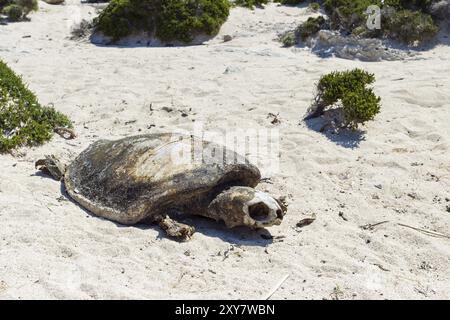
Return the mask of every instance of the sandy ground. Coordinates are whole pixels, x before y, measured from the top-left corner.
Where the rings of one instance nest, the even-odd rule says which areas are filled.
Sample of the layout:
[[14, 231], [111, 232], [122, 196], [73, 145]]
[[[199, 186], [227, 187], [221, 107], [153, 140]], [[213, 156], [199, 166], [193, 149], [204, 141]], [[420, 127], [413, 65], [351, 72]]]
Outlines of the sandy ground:
[[[273, 299], [357, 299], [450, 298], [450, 239], [430, 235], [398, 224], [403, 224], [445, 234], [450, 234], [450, 84], [450, 46], [441, 45], [408, 61], [367, 63], [331, 58], [323, 59], [302, 48], [286, 49], [273, 40], [277, 33], [307, 18], [309, 14], [305, 8], [269, 6], [264, 10], [233, 9], [220, 34], [205, 45], [188, 47], [106, 47], [68, 40], [70, 23], [75, 19], [96, 15], [93, 7], [73, 1], [64, 6], [51, 6], [40, 2], [41, 11], [31, 15], [31, 21], [0, 26], [0, 57], [21, 75], [44, 104], [52, 104], [73, 119], [78, 138], [69, 142], [57, 136], [45, 146], [19, 150], [16, 155], [0, 155], [0, 298], [12, 299], [111, 298], [217, 298], [258, 299], [264, 297], [285, 275], [290, 276], [274, 294]], [[288, 197], [289, 211], [281, 226], [269, 228], [274, 240], [264, 240], [258, 232], [241, 229], [228, 230], [222, 225], [198, 217], [191, 220], [198, 231], [190, 242], [180, 243], [167, 239], [158, 227], [145, 225], [126, 227], [93, 216], [60, 195], [60, 183], [36, 174], [33, 162], [42, 155], [52, 153], [69, 160], [98, 138], [118, 138], [134, 134], [181, 129], [192, 130], [194, 123], [202, 123], [205, 130], [272, 129], [280, 133], [279, 172], [262, 172], [267, 179], [258, 188]], [[326, 72], [361, 67], [377, 75], [375, 90], [383, 99], [382, 111], [358, 140], [357, 135], [325, 135], [312, 129], [301, 120], [311, 102], [315, 82]], [[318, 218], [311, 225], [298, 229], [296, 223], [313, 214]], [[280, 123], [272, 125], [269, 113], [279, 114]], [[224, 33], [235, 37], [231, 42], [221, 43]], [[390, 221], [367, 230], [359, 226]], [[174, 108], [173, 112], [164, 111], [164, 107]]]

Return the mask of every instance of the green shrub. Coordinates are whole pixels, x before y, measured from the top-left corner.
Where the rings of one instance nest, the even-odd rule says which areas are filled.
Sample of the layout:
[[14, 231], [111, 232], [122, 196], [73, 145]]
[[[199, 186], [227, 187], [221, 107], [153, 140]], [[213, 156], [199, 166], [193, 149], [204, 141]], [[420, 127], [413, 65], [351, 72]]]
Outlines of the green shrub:
[[266, 4], [270, 1], [268, 0], [235, 0], [234, 3], [235, 5], [244, 7], [252, 9], [257, 6], [260, 7], [264, 4]]
[[368, 121], [373, 120], [376, 114], [380, 113], [380, 104], [381, 98], [375, 95], [372, 89], [362, 88], [356, 91], [352, 92], [350, 91], [343, 95], [341, 100], [343, 108], [345, 122], [345, 126], [349, 127], [355, 130], [357, 129], [359, 124], [363, 124]]
[[375, 81], [374, 75], [360, 69], [354, 69], [350, 71], [335, 72], [322, 76], [317, 86], [317, 93], [313, 107], [313, 112], [306, 118], [308, 119], [322, 115], [326, 109], [334, 106], [341, 101], [344, 121], [341, 126], [353, 129], [357, 129], [359, 125], [373, 119], [380, 110], [380, 103], [381, 99], [375, 95], [372, 89], [366, 87]]
[[[362, 36], [384, 36], [401, 41], [407, 44], [412, 44], [416, 42], [424, 42], [433, 38], [438, 33], [438, 27], [431, 17], [426, 12], [434, 1], [430, 0], [386, 0], [383, 2], [380, 0], [326, 0], [324, 3], [325, 10], [329, 16], [331, 28], [337, 30], [341, 30]], [[367, 20], [366, 11], [370, 5], [377, 5], [384, 8], [392, 7], [392, 10], [383, 10], [381, 27], [383, 29], [379, 31], [371, 31], [366, 28], [366, 24]]]
[[[274, 0], [274, 2], [277, 2], [282, 4], [283, 5], [297, 5], [306, 2], [306, 0]], [[314, 11], [318, 11], [320, 8], [320, 3], [316, 2], [311, 2], [308, 7]]]
[[71, 127], [71, 123], [66, 116], [49, 107], [44, 107], [40, 105], [35, 95], [23, 84], [22, 79], [15, 74], [6, 64], [0, 61], [0, 152], [6, 152], [18, 146], [40, 144], [50, 139], [54, 128], [57, 127]]
[[22, 7], [19, 6], [15, 4], [10, 4], [3, 8], [2, 12], [7, 16], [9, 20], [15, 22], [15, 21], [19, 21], [22, 17], [23, 14]]
[[38, 4], [37, 0], [0, 0], [0, 11], [7, 16], [10, 21], [19, 21], [27, 16], [30, 12], [38, 9]]
[[312, 36], [316, 34], [320, 30], [325, 28], [327, 24], [327, 22], [323, 16], [320, 16], [315, 18], [311, 17], [307, 19], [307, 21], [298, 26], [296, 30], [295, 29], [296, 38], [304, 42], [307, 38]]
[[132, 7], [130, 0], [114, 0], [104, 9], [94, 23], [96, 24], [96, 28], [104, 34], [113, 38], [113, 40], [118, 40], [131, 34], [133, 29], [147, 29], [147, 31], [152, 32], [152, 28], [154, 23], [152, 20], [147, 27], [144, 25], [145, 17], [144, 11], [150, 16], [153, 15], [154, 8], [148, 8], [143, 5], [148, 3], [146, 2], [142, 2], [142, 6], [138, 6], [138, 3], [134, 3]]
[[402, 10], [396, 12], [383, 20], [383, 33], [390, 38], [395, 39], [407, 44], [412, 45], [416, 43], [423, 43], [428, 41], [435, 37], [439, 29], [434, 22], [430, 15], [418, 11]]
[[302, 3], [306, 1], [304, 0], [277, 0], [273, 2], [278, 2], [284, 5], [297, 5]]
[[309, 4], [309, 8], [314, 11], [318, 11], [320, 8], [320, 4], [316, 2], [313, 2]]
[[[359, 37], [385, 37], [399, 41], [409, 45], [425, 43], [435, 37], [439, 30], [439, 28], [434, 20], [428, 13], [435, 0], [327, 0], [323, 0], [322, 5], [329, 19], [325, 20], [322, 17], [309, 19], [304, 23], [298, 26], [295, 31], [296, 39], [296, 43], [303, 41], [316, 34], [319, 30], [326, 29], [336, 30]], [[367, 9], [372, 5], [377, 5], [382, 9], [381, 14], [381, 29], [370, 30], [367, 26]], [[292, 33], [287, 31], [280, 39], [286, 47], [292, 45]], [[276, 0], [284, 4], [296, 4], [304, 1], [296, 0]], [[319, 3], [310, 3], [310, 7], [320, 8]]]
[[109, 36], [115, 41], [130, 35], [134, 32], [143, 31], [155, 36], [164, 42], [175, 41], [181, 41], [187, 43], [193, 40], [196, 35], [201, 34], [213, 35], [217, 33], [222, 25], [226, 20], [229, 14], [229, 4], [228, 0], [193, 0], [189, 1], [183, 0], [112, 0], [95, 21], [96, 29]]
[[407, 9], [427, 11], [433, 2], [433, 0], [384, 0], [384, 5], [390, 6], [395, 8], [398, 9]]
[[280, 36], [279, 40], [283, 45], [285, 47], [289, 47], [293, 46], [297, 44], [296, 35], [295, 37], [295, 32], [291, 31], [288, 31]]
[[354, 28], [359, 26], [365, 24], [367, 17], [365, 13], [367, 9], [370, 5], [379, 4], [377, 1], [367, 0], [326, 0], [324, 3], [324, 8], [330, 18], [331, 24], [332, 29], [340, 29], [351, 32]]
[[227, 20], [229, 13], [229, 2], [226, 0], [196, 0], [188, 2], [181, 0], [166, 1], [162, 4], [160, 13], [157, 18], [156, 36], [163, 41], [181, 40], [186, 43], [192, 41], [194, 35], [203, 33], [209, 35], [217, 34], [222, 24]]
[[23, 17], [25, 17], [32, 11], [34, 11], [38, 10], [38, 4], [37, 0], [14, 0], [14, 4], [15, 3], [21, 7], [23, 12]]
[[2, 9], [7, 6], [11, 4], [13, 4], [13, 0], [0, 0], [0, 9]]
[[308, 38], [315, 35], [319, 31], [323, 29], [328, 29], [328, 21], [322, 16], [320, 16], [315, 18], [311, 17], [306, 21], [297, 27], [294, 31], [290, 31], [286, 32], [279, 37], [279, 41], [283, 44], [284, 47], [290, 47], [305, 41]]
[[374, 74], [370, 74], [363, 70], [359, 69], [354, 69], [350, 71], [338, 72], [333, 72], [329, 74], [322, 76], [318, 84], [318, 89], [321, 99], [325, 105], [332, 105], [336, 103], [340, 99], [341, 99], [345, 92], [350, 91], [355, 91], [360, 88], [363, 88], [367, 85], [372, 84], [375, 80]]

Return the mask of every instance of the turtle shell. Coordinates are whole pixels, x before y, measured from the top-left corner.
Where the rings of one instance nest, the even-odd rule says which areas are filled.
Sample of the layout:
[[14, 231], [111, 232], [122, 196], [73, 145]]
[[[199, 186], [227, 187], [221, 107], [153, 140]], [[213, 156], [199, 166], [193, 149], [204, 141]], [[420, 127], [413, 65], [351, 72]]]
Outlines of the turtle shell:
[[191, 136], [172, 134], [149, 134], [130, 137], [115, 141], [101, 140], [94, 143], [85, 150], [69, 165], [64, 178], [66, 189], [70, 196], [83, 207], [97, 215], [124, 224], [131, 224], [166, 213], [170, 208], [200, 208], [205, 206], [221, 191], [231, 186], [244, 186], [255, 187], [260, 179], [260, 173], [257, 167], [248, 163], [246, 158], [220, 145]]

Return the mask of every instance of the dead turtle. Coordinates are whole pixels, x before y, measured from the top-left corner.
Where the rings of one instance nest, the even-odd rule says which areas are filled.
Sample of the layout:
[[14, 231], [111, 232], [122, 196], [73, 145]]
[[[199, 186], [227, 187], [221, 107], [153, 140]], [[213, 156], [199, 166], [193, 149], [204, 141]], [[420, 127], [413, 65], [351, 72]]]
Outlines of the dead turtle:
[[169, 236], [185, 239], [189, 239], [195, 231], [193, 227], [177, 221], [177, 217], [185, 214], [198, 215], [224, 221], [227, 227], [245, 226], [255, 229], [280, 224], [286, 212], [286, 207], [283, 202], [265, 193], [254, 189], [259, 182], [261, 177], [259, 169], [248, 162], [246, 158], [220, 145], [188, 135], [163, 133], [127, 137], [116, 141], [100, 140], [92, 144], [66, 167], [52, 155], [36, 162], [36, 167], [51, 175], [58, 180], [62, 180], [69, 196], [81, 206], [96, 215], [126, 225], [131, 225], [140, 222], [154, 222], [159, 224]]

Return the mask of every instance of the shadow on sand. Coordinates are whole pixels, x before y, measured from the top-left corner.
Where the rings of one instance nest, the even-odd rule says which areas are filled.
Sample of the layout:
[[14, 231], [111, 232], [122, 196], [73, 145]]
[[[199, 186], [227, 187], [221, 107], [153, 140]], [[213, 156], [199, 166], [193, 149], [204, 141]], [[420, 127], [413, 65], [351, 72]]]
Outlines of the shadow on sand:
[[196, 36], [194, 40], [189, 43], [185, 43], [178, 41], [174, 41], [167, 43], [162, 42], [154, 37], [152, 37], [143, 32], [139, 34], [128, 36], [122, 40], [114, 41], [100, 33], [93, 32], [91, 29], [91, 33], [88, 39], [88, 41], [98, 47], [107, 48], [121, 48], [125, 49], [140, 48], [156, 48], [179, 47], [195, 47], [205, 45], [205, 41], [206, 42], [214, 38], [214, 36], [200, 35]]
[[[180, 221], [195, 227], [196, 232], [193, 236], [194, 240], [197, 233], [200, 233], [210, 238], [217, 238], [230, 244], [239, 245], [261, 247], [265, 247], [273, 242], [273, 237], [267, 229], [255, 230], [245, 227], [236, 227], [231, 229], [227, 228], [223, 222], [217, 222], [201, 216], [186, 216], [186, 218]], [[157, 239], [168, 238], [166, 234], [160, 227], [155, 224], [146, 224], [138, 224], [133, 226], [144, 230], [152, 228], [159, 231]], [[122, 225], [117, 224], [120, 227], [127, 227]]]
[[[240, 245], [265, 247], [273, 242], [273, 237], [267, 229], [255, 230], [245, 227], [238, 227], [231, 229], [227, 228], [223, 222], [219, 222], [199, 216], [186, 216], [182, 219], [179, 219], [179, 221], [195, 227], [197, 233], [201, 233], [210, 238], [218, 238], [231, 244]], [[140, 223], [130, 226], [121, 224], [95, 215], [73, 200], [67, 192], [62, 182], [60, 188], [61, 195], [84, 211], [88, 215], [94, 218], [100, 219], [112, 222], [119, 228], [138, 228], [142, 230], [154, 229], [158, 231], [157, 239], [169, 238], [166, 234], [156, 223]], [[31, 175], [31, 176], [54, 180], [53, 178], [40, 171], [39, 171]], [[170, 238], [175, 241], [177, 241], [177, 239]]]
[[333, 130], [327, 130], [327, 124], [330, 123], [321, 116], [321, 117], [304, 120], [308, 128], [315, 131], [323, 134], [331, 141], [342, 147], [352, 149], [358, 148], [361, 142], [365, 140], [365, 131], [345, 129]]

